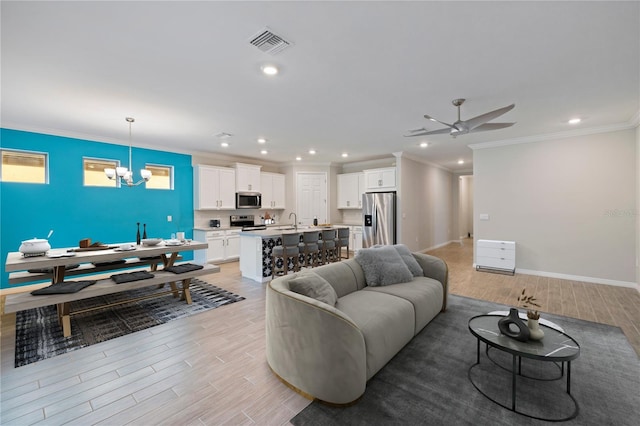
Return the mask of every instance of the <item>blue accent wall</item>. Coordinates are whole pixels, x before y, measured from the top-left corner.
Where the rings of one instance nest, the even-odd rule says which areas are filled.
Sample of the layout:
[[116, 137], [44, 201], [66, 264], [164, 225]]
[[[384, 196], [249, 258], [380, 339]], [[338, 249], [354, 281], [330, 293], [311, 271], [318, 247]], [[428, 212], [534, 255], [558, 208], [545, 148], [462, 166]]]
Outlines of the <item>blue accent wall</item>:
[[[4, 269], [7, 253], [18, 251], [21, 241], [32, 238], [45, 238], [51, 228], [55, 231], [49, 241], [53, 249], [78, 246], [79, 240], [87, 238], [109, 244], [124, 242], [135, 242], [137, 223], [146, 223], [148, 237], [170, 238], [172, 232], [184, 231], [187, 238], [192, 238], [193, 218], [193, 176], [191, 156], [148, 149], [133, 148], [132, 154], [134, 177], [140, 179], [139, 171], [146, 163], [174, 166], [174, 190], [146, 189], [144, 184], [134, 187], [107, 188], [83, 186], [83, 157], [119, 160], [123, 166], [128, 166], [128, 146], [118, 145], [0, 128], [0, 148], [43, 152], [49, 155], [49, 184], [0, 182], [0, 216], [1, 288], [8, 288], [8, 274]], [[185, 260], [193, 259], [192, 253], [186, 251], [183, 255]], [[168, 214], [174, 218], [172, 222], [167, 221]]]

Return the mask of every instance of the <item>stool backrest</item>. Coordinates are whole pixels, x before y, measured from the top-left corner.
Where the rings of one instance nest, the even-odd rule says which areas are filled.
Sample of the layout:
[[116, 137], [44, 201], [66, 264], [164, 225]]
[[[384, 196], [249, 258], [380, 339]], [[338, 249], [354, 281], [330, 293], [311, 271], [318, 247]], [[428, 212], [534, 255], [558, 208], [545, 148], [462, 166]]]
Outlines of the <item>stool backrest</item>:
[[349, 237], [349, 228], [338, 228], [338, 238], [340, 239], [344, 239]]
[[323, 230], [322, 233], [322, 237], [323, 241], [325, 241], [334, 240], [336, 236], [336, 230], [332, 229], [328, 229], [330, 230]]
[[318, 242], [319, 238], [319, 233], [316, 231], [311, 231], [307, 232], [303, 232], [303, 241], [305, 244], [316, 243]]
[[282, 245], [286, 247], [293, 247], [294, 245], [296, 248], [300, 240], [300, 234], [298, 233], [288, 233], [286, 234], [282, 234]]

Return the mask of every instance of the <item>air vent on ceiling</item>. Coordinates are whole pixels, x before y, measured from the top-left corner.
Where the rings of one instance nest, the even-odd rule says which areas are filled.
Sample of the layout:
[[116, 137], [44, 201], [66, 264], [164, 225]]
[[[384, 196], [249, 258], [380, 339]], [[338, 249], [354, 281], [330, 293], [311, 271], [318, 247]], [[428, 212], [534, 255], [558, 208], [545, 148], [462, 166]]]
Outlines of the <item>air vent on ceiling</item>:
[[286, 40], [282, 37], [272, 32], [269, 28], [266, 27], [256, 34], [250, 39], [250, 43], [265, 53], [272, 55], [276, 55], [292, 45], [291, 42]]

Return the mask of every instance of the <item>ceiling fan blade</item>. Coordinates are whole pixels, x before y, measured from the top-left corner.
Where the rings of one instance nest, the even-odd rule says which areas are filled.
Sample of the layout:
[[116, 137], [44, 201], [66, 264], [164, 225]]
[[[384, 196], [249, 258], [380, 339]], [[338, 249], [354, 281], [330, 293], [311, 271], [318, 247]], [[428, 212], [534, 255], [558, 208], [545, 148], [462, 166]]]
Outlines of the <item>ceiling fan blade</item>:
[[469, 132], [476, 132], [494, 130], [510, 127], [516, 123], [486, 123], [476, 127], [472, 130]]
[[453, 129], [454, 127], [455, 129], [454, 125], [447, 123], [441, 121], [434, 118], [430, 116], [425, 114], [424, 117], [425, 118], [431, 121], [433, 121], [441, 124]]
[[430, 131], [427, 131], [429, 130], [422, 128], [424, 129], [419, 129], [410, 131], [411, 134], [403, 135], [404, 137], [408, 137], [421, 136], [430, 135], [441, 134], [450, 133], [450, 129], [447, 128]]
[[511, 110], [515, 107], [515, 104], [511, 104], [511, 105], [501, 108], [495, 110], [475, 117], [464, 121], [465, 126], [471, 131], [493, 119], [494, 119], [502, 115]]

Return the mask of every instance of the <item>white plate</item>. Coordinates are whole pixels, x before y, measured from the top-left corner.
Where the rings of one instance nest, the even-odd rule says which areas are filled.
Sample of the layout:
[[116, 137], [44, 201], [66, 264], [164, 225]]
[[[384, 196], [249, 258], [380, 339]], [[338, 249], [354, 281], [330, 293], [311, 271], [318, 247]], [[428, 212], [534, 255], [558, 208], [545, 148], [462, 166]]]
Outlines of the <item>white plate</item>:
[[170, 246], [178, 246], [183, 244], [183, 242], [179, 240], [166, 240], [165, 243], [165, 245]]
[[119, 248], [115, 248], [114, 251], [131, 251], [136, 250], [136, 247], [131, 247], [127, 249]]

